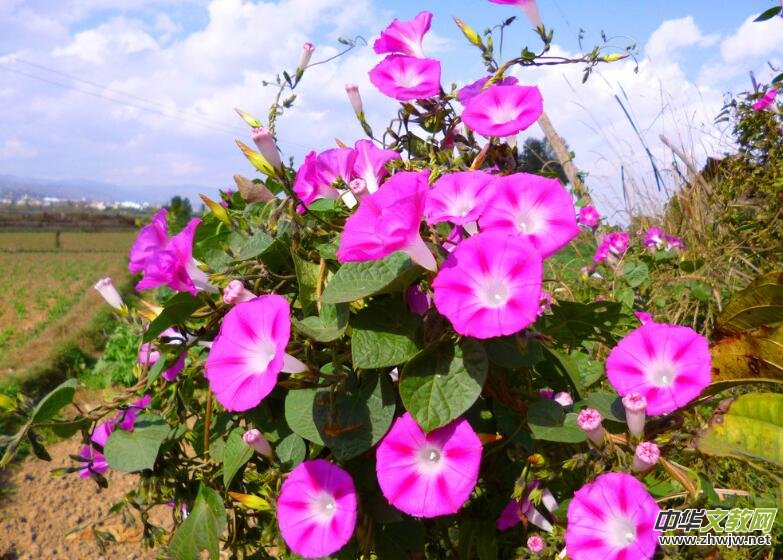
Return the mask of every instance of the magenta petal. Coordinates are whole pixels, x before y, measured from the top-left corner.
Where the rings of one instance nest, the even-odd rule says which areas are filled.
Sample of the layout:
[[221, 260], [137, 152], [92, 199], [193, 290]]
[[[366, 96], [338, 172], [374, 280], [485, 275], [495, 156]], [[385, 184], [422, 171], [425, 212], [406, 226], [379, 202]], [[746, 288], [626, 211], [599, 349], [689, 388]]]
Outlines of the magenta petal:
[[306, 558], [318, 558], [332, 554], [342, 548], [350, 539], [354, 531], [357, 512], [357, 500], [355, 486], [349, 474], [339, 467], [322, 459], [302, 462], [290, 473], [282, 485], [277, 506], [277, 517], [281, 533], [288, 546], [296, 553]]
[[340, 178], [346, 186], [350, 183], [352, 176], [352, 170], [356, 156], [356, 152], [350, 148], [333, 148], [320, 153], [317, 157], [317, 162], [318, 170], [322, 183], [330, 188]]
[[768, 108], [773, 105], [774, 102], [779, 90], [776, 88], [770, 88], [765, 94], [765, 95], [753, 104], [752, 107], [754, 111], [761, 111]]
[[397, 151], [377, 148], [373, 142], [369, 140], [360, 140], [355, 143], [354, 151], [356, 155], [353, 167], [353, 175], [364, 180], [366, 185], [366, 189], [370, 193], [377, 191], [382, 180], [387, 176], [388, 172], [386, 166], [390, 161], [402, 159], [400, 155]]
[[647, 560], [655, 554], [658, 533], [653, 529], [659, 508], [642, 483], [632, 476], [622, 473], [608, 473], [600, 476], [576, 492], [569, 506], [567, 517], [568, 521], [565, 537], [569, 557], [575, 560], [591, 560], [597, 558], [619, 560]]
[[379, 485], [384, 496], [396, 508], [410, 515], [427, 518], [456, 513], [470, 496], [477, 482], [482, 450], [481, 442], [466, 419], [458, 419], [426, 435], [408, 412], [397, 419], [390, 430], [378, 446], [376, 454], [376, 470]]
[[521, 522], [521, 504], [516, 500], [510, 500], [506, 505], [497, 520], [496, 523], [498, 530], [505, 531]]
[[442, 176], [436, 181], [428, 195], [425, 207], [425, 218], [429, 224], [435, 224], [446, 221], [459, 225], [463, 225], [478, 220], [492, 194], [491, 185], [495, 182], [495, 177], [484, 171], [465, 171], [450, 173]]
[[497, 136], [502, 137], [514, 135], [521, 131], [526, 129], [536, 121], [543, 111], [543, 99], [537, 87], [513, 85], [494, 85], [469, 100], [461, 117], [466, 126], [477, 133], [486, 136]]
[[396, 251], [416, 247], [422, 243], [419, 231], [428, 189], [428, 171], [421, 172], [399, 172], [390, 179], [375, 193], [363, 197], [356, 212], [346, 221], [337, 255], [339, 262], [369, 261], [380, 259]]
[[[482, 91], [485, 85], [492, 76], [486, 76], [476, 81], [461, 88], [457, 95], [457, 100], [464, 106], [474, 97]], [[516, 85], [518, 81], [517, 77], [509, 76], [492, 85]]]
[[185, 367], [186, 352], [182, 352], [176, 362], [168, 368], [162, 372], [161, 377], [165, 380], [169, 382], [173, 382]]
[[373, 47], [376, 54], [398, 53], [420, 58], [424, 58], [422, 44], [423, 38], [430, 28], [432, 16], [431, 12], [421, 11], [413, 20], [402, 22], [396, 19], [382, 32], [380, 37], [374, 43]]
[[296, 195], [301, 199], [305, 206], [309, 206], [315, 199], [324, 198], [336, 199], [339, 194], [337, 190], [331, 186], [331, 181], [327, 182], [324, 175], [321, 171], [319, 166], [318, 157], [314, 150], [307, 154], [303, 163], [297, 172], [293, 189]]
[[495, 230], [512, 231], [526, 237], [539, 251], [543, 258], [550, 256], [566, 245], [579, 234], [571, 196], [558, 180], [525, 173], [518, 173], [498, 178], [490, 200], [478, 223], [483, 230]]
[[237, 305], [227, 313], [210, 351], [205, 367], [210, 387], [219, 402], [229, 411], [243, 411], [257, 406], [274, 388], [283, 365], [286, 346], [290, 336], [290, 309], [286, 299], [277, 295], [265, 295]]
[[153, 255], [164, 248], [168, 242], [167, 211], [165, 208], [157, 212], [153, 217], [150, 224], [141, 229], [130, 251], [129, 258], [129, 271], [135, 274], [144, 271], [147, 260]]
[[441, 65], [437, 60], [400, 55], [389, 55], [369, 72], [370, 81], [384, 94], [399, 101], [408, 101], [418, 99], [424, 99], [438, 95], [440, 91]]
[[449, 319], [458, 333], [483, 339], [515, 333], [536, 321], [539, 308], [543, 269], [541, 257], [531, 243], [522, 237], [498, 231], [494, 232], [483, 232], [461, 242], [446, 260], [433, 282], [434, 302], [438, 310]]
[[609, 381], [621, 396], [633, 391], [640, 393], [647, 401], [647, 415], [657, 415], [673, 412], [696, 398], [711, 381], [711, 356], [706, 338], [687, 327], [648, 322], [625, 336], [612, 350], [606, 361], [606, 370]]

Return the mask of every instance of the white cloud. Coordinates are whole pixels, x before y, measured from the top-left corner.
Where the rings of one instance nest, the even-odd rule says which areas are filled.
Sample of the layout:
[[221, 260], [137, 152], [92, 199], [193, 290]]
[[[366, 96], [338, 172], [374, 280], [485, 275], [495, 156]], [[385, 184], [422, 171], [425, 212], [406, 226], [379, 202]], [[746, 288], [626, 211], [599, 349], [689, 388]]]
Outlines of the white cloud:
[[86, 30], [76, 34], [72, 42], [66, 46], [57, 48], [53, 51], [53, 56], [73, 56], [95, 64], [102, 64], [108, 58], [114, 60], [119, 56], [136, 54], [146, 50], [158, 50], [158, 44], [153, 37], [146, 32], [141, 23], [123, 18], [116, 18], [93, 29]]
[[39, 154], [35, 147], [27, 142], [14, 136], [6, 139], [0, 146], [0, 159], [6, 159], [29, 158], [34, 157]]
[[664, 62], [666, 58], [680, 54], [683, 48], [692, 46], [707, 47], [716, 44], [720, 38], [717, 34], [704, 35], [696, 24], [692, 16], [688, 16], [678, 19], [665, 21], [653, 32], [644, 49], [646, 57], [657, 62]]

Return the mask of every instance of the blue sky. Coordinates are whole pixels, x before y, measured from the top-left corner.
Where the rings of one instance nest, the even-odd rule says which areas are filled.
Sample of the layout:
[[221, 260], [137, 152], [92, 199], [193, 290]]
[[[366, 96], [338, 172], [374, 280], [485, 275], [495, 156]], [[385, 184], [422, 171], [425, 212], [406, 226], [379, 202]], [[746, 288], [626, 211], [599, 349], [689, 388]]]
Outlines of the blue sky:
[[[0, 0], [0, 174], [47, 178], [84, 178], [142, 187], [157, 186], [154, 196], [170, 196], [181, 185], [196, 185], [208, 192], [230, 185], [233, 173], [253, 174], [233, 144], [233, 138], [247, 138], [247, 129], [233, 112], [233, 106], [264, 116], [272, 92], [259, 86], [281, 68], [294, 68], [302, 42], [309, 39], [318, 45], [315, 60], [337, 52], [336, 37], [362, 35], [371, 41], [393, 17], [408, 19], [424, 8], [436, 14], [424, 51], [443, 62], [444, 83], [473, 81], [483, 73], [477, 51], [465, 44], [450, 17], [455, 15], [480, 30], [515, 14], [521, 15], [506, 35], [506, 53], [539, 44], [527, 21], [515, 8], [477, 0], [415, 2], [411, 0], [267, 0], [136, 0], [127, 4], [109, 0]], [[770, 0], [718, 0], [607, 2], [576, 0], [538, 0], [543, 21], [555, 31], [554, 52], [578, 55], [577, 30], [585, 29], [584, 48], [592, 48], [603, 29], [618, 47], [637, 43], [639, 67], [630, 60], [602, 66], [586, 85], [580, 84], [581, 69], [567, 66], [523, 71], [517, 77], [542, 89], [548, 115], [576, 153], [578, 166], [589, 172], [589, 183], [609, 213], [618, 211], [620, 166], [636, 191], [634, 205], [660, 204], [638, 141], [613, 96], [625, 91], [628, 108], [662, 169], [670, 168], [671, 156], [656, 140], [661, 133], [679, 143], [696, 160], [731, 149], [724, 132], [711, 124], [727, 93], [749, 88], [748, 71], [754, 71], [762, 83], [773, 75], [765, 63], [783, 64], [783, 19], [755, 25], [750, 19], [775, 3]], [[331, 148], [336, 137], [349, 144], [362, 136], [343, 92], [344, 83], [359, 83], [371, 123], [379, 128], [395, 107], [367, 81], [367, 71], [381, 59], [365, 47], [333, 63], [312, 69], [304, 79], [295, 110], [281, 122], [279, 140], [284, 152], [299, 161], [307, 150]]]

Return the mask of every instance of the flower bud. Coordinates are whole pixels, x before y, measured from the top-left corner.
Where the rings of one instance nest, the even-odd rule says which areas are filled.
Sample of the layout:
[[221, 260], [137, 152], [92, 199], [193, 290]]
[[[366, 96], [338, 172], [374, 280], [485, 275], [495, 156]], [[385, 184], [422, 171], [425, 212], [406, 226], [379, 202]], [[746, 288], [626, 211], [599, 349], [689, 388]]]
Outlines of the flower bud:
[[125, 305], [121, 296], [113, 284], [111, 278], [107, 277], [99, 280], [94, 286], [94, 287], [100, 294], [108, 304], [114, 308], [119, 310], [123, 309]]
[[553, 529], [551, 522], [538, 511], [529, 500], [525, 499], [522, 506], [523, 513], [531, 524], [547, 532], [551, 532]]
[[259, 151], [270, 164], [276, 169], [282, 169], [282, 161], [278, 152], [274, 137], [268, 129], [261, 127], [252, 129], [251, 136]]
[[256, 297], [253, 293], [246, 289], [240, 280], [233, 280], [225, 287], [223, 294], [223, 300], [226, 305], [236, 304], [252, 300]]
[[586, 408], [579, 412], [577, 419], [577, 423], [580, 428], [585, 431], [589, 439], [597, 446], [601, 446], [603, 443], [605, 432], [602, 423], [603, 418], [598, 410], [591, 408]]
[[626, 58], [630, 55], [627, 53], [614, 53], [607, 55], [603, 56], [601, 60], [607, 62], [613, 62], [621, 60]]
[[357, 85], [353, 84], [346, 84], [345, 89], [353, 109], [357, 115], [363, 115], [364, 111], [362, 101], [359, 90]]
[[554, 396], [554, 392], [552, 389], [546, 388], [537, 391], [537, 395], [542, 398], [551, 400]]
[[634, 436], [642, 436], [644, 432], [647, 402], [644, 396], [637, 392], [631, 392], [622, 397], [622, 402], [625, 409], [626, 420], [630, 433]]
[[262, 455], [269, 458], [273, 456], [272, 448], [266, 439], [260, 431], [256, 429], [247, 430], [243, 435], [243, 440], [257, 452]]
[[300, 57], [298, 68], [300, 70], [304, 70], [308, 65], [311, 59], [313, 53], [316, 47], [310, 42], [305, 42], [303, 45]]
[[546, 543], [541, 537], [537, 535], [532, 535], [527, 540], [527, 546], [530, 551], [537, 554], [543, 551], [546, 547]]
[[568, 407], [572, 405], [574, 401], [572, 397], [569, 393], [565, 392], [558, 392], [553, 396], [553, 400], [559, 404], [564, 407]]
[[548, 511], [553, 514], [558, 507], [558, 503], [548, 488], [544, 488], [541, 492], [541, 502]]
[[420, 316], [424, 316], [429, 309], [431, 301], [428, 295], [424, 293], [418, 285], [414, 284], [409, 287], [407, 294], [407, 301], [409, 309], [414, 313]]
[[636, 448], [632, 464], [632, 470], [638, 472], [643, 473], [648, 471], [653, 468], [660, 458], [660, 451], [657, 445], [652, 442], [641, 442]]

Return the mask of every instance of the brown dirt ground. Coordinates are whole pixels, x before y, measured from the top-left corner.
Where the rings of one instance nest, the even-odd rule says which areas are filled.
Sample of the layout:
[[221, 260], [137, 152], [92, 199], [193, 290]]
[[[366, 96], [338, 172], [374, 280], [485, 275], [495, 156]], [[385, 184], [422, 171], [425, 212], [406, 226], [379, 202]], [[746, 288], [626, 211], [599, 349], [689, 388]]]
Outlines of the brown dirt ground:
[[[73, 465], [68, 454], [75, 454], [81, 444], [74, 439], [47, 446], [53, 461], [47, 463], [31, 457], [0, 474], [0, 560], [35, 560], [52, 558], [80, 560], [87, 558], [97, 560], [110, 559], [144, 560], [156, 558], [155, 552], [143, 550], [140, 542], [141, 524], [124, 528], [120, 514], [107, 517], [108, 509], [136, 485], [136, 476], [111, 471], [107, 473], [109, 488], [101, 490], [93, 480], [80, 478], [75, 473], [56, 477], [51, 474], [51, 469]], [[118, 543], [110, 543], [102, 552], [93, 535], [93, 528], [113, 534]], [[155, 512], [156, 522], [165, 523], [171, 512], [163, 506], [166, 511]]]

